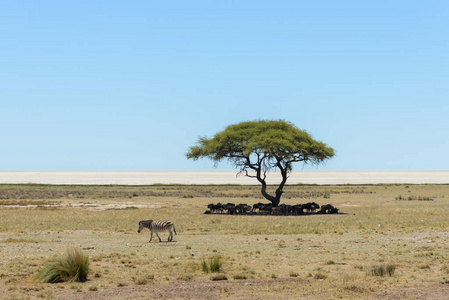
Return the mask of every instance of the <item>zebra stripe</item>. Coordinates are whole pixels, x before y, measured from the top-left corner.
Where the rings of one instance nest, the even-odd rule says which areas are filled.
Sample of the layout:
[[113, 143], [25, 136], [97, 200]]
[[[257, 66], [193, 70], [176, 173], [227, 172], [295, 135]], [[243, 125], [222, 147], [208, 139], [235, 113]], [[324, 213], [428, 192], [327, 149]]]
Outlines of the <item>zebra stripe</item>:
[[153, 232], [156, 233], [157, 237], [158, 237], [160, 242], [161, 242], [161, 238], [159, 237], [158, 232], [170, 231], [169, 232], [168, 242], [173, 240], [173, 230], [175, 234], [177, 234], [175, 228], [174, 223], [170, 221], [159, 221], [147, 220], [145, 221], [140, 221], [139, 224], [138, 234], [144, 228], [148, 228], [151, 232], [150, 243], [151, 241], [153, 236]]

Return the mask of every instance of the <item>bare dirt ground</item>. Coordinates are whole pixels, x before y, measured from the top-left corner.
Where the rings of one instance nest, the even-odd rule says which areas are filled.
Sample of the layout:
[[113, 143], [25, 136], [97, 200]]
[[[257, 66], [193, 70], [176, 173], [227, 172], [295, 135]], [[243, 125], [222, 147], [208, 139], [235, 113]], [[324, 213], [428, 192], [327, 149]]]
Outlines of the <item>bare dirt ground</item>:
[[[276, 279], [259, 279], [239, 281], [228, 281], [212, 282], [207, 279], [197, 279], [187, 283], [164, 283], [147, 286], [133, 286], [109, 288], [105, 290], [82, 292], [66, 291], [59, 291], [56, 298], [69, 300], [82, 299], [166, 299], [220, 299], [224, 298], [235, 299], [323, 299], [323, 295], [319, 294], [307, 293], [301, 292], [301, 286], [312, 286], [311, 280], [284, 278]], [[372, 295], [357, 294], [356, 289], [350, 298], [359, 299], [395, 299], [399, 300], [410, 299], [424, 299], [435, 300], [448, 299], [449, 285], [429, 285], [413, 286], [398, 288], [382, 288], [377, 291], [373, 291]], [[330, 294], [327, 299], [347, 298], [345, 297], [334, 297]], [[295, 289], [290, 288], [291, 285], [296, 285]]]
[[[0, 299], [65, 299], [69, 300], [82, 299], [191, 299], [280, 299], [380, 299], [396, 299], [400, 300], [409, 299], [426, 299], [433, 300], [449, 299], [449, 284], [441, 283], [414, 285], [399, 287], [390, 287], [386, 286], [368, 291], [352, 286], [347, 286], [345, 295], [335, 295], [313, 291], [314, 289], [319, 290], [321, 286], [312, 279], [288, 278], [249, 279], [236, 281], [211, 281], [207, 278], [198, 278], [188, 282], [180, 282], [160, 283], [148, 285], [135, 285], [116, 287], [101, 288], [97, 290], [85, 291], [56, 287], [51, 287], [43, 292], [35, 291], [39, 289], [31, 287], [32, 283], [22, 279], [15, 284], [19, 285], [30, 286], [27, 291], [19, 295], [8, 290], [8, 285], [0, 284]], [[89, 281], [83, 284], [92, 286]]]

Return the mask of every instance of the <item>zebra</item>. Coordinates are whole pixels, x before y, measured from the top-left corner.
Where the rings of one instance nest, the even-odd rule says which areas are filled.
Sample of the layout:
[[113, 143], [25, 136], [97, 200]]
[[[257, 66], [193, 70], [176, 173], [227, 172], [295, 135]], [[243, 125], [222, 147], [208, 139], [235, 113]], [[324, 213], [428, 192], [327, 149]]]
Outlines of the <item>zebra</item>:
[[168, 241], [172, 241], [173, 239], [173, 231], [176, 235], [177, 234], [175, 228], [174, 223], [170, 221], [159, 221], [148, 220], [144, 221], [140, 221], [139, 224], [138, 234], [144, 228], [148, 228], [151, 232], [151, 236], [149, 242], [151, 242], [153, 236], [153, 232], [155, 232], [161, 243], [161, 238], [159, 237], [158, 232], [169, 231], [169, 234]]

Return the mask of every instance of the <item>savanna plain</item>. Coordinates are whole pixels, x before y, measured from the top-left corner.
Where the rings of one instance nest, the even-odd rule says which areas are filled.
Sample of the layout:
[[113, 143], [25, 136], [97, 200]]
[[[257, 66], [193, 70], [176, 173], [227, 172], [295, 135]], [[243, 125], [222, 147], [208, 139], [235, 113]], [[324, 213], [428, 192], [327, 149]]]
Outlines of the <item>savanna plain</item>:
[[[213, 298], [254, 299], [449, 299], [449, 185], [290, 185], [285, 187], [281, 203], [292, 204], [315, 202], [321, 205], [330, 203], [339, 209], [339, 214], [322, 215], [278, 216], [204, 214], [209, 203], [244, 203], [251, 205], [263, 201], [259, 186], [217, 185], [82, 186], [62, 185], [0, 185], [0, 299], [7, 299], [209, 299]], [[87, 281], [79, 282], [41, 283], [36, 276], [49, 261], [75, 247], [88, 256], [90, 264]], [[173, 220], [177, 233], [172, 242], [167, 242], [168, 233], [161, 233], [162, 243], [156, 237], [149, 243], [150, 231], [137, 232], [139, 220]]]

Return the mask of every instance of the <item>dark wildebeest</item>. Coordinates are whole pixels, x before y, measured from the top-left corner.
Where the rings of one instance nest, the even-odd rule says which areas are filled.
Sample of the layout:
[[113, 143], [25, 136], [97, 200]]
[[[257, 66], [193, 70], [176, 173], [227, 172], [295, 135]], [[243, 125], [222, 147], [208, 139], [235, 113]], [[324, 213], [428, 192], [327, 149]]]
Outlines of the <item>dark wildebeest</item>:
[[280, 215], [281, 213], [281, 207], [279, 206], [275, 207], [272, 207], [271, 212], [272, 215]]
[[251, 212], [254, 212], [252, 213], [256, 212], [257, 209], [257, 213], [260, 213], [260, 208], [263, 207], [264, 204], [259, 202], [259, 203], [253, 205]]
[[320, 207], [317, 203], [313, 202], [310, 202], [305, 204], [304, 203], [303, 208], [309, 212], [314, 212], [315, 210], [320, 208]]
[[250, 206], [246, 204], [240, 204], [236, 206], [236, 213], [239, 214], [245, 214], [251, 211], [251, 206]]
[[302, 204], [297, 204], [293, 206], [292, 210], [294, 215], [303, 215], [304, 213], [304, 208]]
[[213, 214], [214, 213], [218, 213], [223, 211], [223, 205], [220, 203], [214, 204], [212, 203], [207, 206]]
[[331, 205], [332, 204], [329, 204], [321, 206], [321, 210], [316, 213], [323, 214], [334, 214], [338, 213], [338, 209]]
[[235, 204], [231, 203], [226, 203], [228, 204], [223, 205], [223, 208], [226, 212], [227, 210], [227, 213], [232, 215], [236, 213], [236, 208]]
[[263, 204], [259, 209], [261, 213], [262, 214], [267, 215], [272, 213], [272, 204]]

